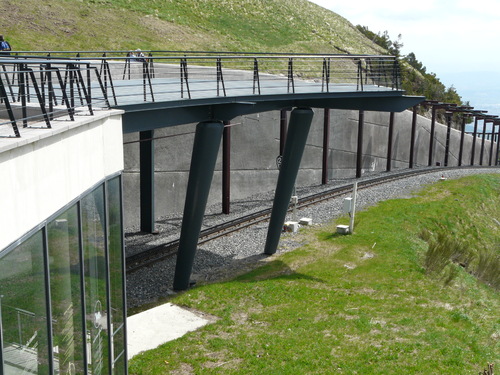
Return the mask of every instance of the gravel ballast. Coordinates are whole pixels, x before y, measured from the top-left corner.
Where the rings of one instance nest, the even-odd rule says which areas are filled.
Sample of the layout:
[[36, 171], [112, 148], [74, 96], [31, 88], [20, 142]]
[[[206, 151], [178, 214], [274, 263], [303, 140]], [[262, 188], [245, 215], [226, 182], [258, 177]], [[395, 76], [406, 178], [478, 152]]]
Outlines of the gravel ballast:
[[[191, 280], [200, 283], [222, 280], [251, 269], [270, 258], [263, 251], [267, 233], [268, 221], [266, 221], [246, 228], [227, 236], [219, 238], [203, 244], [198, 248], [194, 262]], [[427, 173], [389, 182], [358, 191], [356, 209], [358, 211], [384, 200], [398, 198], [409, 198], [418, 190], [443, 178], [453, 179], [472, 174], [493, 173], [500, 173], [499, 168], [469, 168], [467, 169], [441, 169]], [[173, 294], [172, 288], [176, 258], [175, 256], [127, 275], [127, 308], [132, 308], [147, 304], [153, 303]], [[126, 229], [125, 242], [125, 249], [127, 256], [178, 238], [182, 219], [182, 212], [158, 219], [156, 223], [159, 235], [139, 233], [136, 228]], [[220, 204], [207, 207], [202, 229], [257, 211], [271, 207], [275, 192], [271, 192], [255, 195], [244, 200], [231, 202], [231, 214], [221, 214]], [[304, 217], [311, 218], [314, 226], [324, 224], [343, 214], [342, 209], [343, 201], [349, 194], [293, 212], [289, 212], [286, 220], [300, 219]], [[301, 197], [327, 190], [337, 186], [352, 184], [356, 179], [331, 180], [328, 185], [321, 185], [304, 188], [297, 188], [296, 194]], [[296, 242], [294, 234], [284, 233], [281, 238], [277, 254], [289, 251], [302, 245]], [[356, 181], [361, 181], [388, 174], [370, 174]]]

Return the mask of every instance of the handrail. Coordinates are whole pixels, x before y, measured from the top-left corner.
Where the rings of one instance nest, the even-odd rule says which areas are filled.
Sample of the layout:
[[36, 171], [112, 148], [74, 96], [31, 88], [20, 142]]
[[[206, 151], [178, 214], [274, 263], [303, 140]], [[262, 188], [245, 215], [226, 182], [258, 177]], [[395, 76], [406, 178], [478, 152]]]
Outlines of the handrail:
[[[400, 90], [400, 73], [398, 61], [394, 56], [376, 55], [304, 54], [211, 52], [183, 52], [182, 56], [179, 51], [143, 51], [144, 57], [135, 57], [128, 51], [20, 51], [0, 59], [0, 138], [3, 125], [11, 124], [15, 138], [20, 136], [18, 122], [22, 122], [24, 127], [30, 127], [32, 123], [43, 121], [44, 127], [51, 128], [51, 122], [54, 118], [66, 115], [73, 121], [76, 113], [83, 111], [92, 115], [95, 109], [147, 102], [202, 99], [219, 97], [316, 92], [329, 93], [337, 89], [363, 91], [369, 86], [372, 91]], [[33, 106], [38, 108], [37, 114], [33, 114]]]

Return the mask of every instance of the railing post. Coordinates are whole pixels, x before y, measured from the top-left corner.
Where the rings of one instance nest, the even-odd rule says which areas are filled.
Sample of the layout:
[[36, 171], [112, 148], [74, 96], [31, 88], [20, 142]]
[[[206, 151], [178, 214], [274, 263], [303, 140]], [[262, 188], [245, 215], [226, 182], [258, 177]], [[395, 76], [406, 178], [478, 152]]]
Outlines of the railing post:
[[257, 86], [259, 96], [261, 93], [260, 84], [259, 69], [258, 62], [257, 58], [254, 58], [254, 62], [253, 81], [253, 94], [255, 94], [256, 88], [256, 84]]
[[322, 92], [324, 92], [324, 87], [326, 87], [326, 92], [329, 92], [330, 71], [330, 58], [324, 58], [323, 61], [322, 81]]
[[181, 98], [184, 98], [184, 81], [185, 81], [187, 93], [188, 93], [188, 98], [191, 99], [191, 95], [189, 87], [188, 75], [187, 64], [187, 59], [185, 58], [181, 58], [180, 63], [180, 69], [181, 89]]
[[219, 96], [219, 88], [220, 84], [222, 85], [223, 93], [224, 96], [226, 96], [226, 92], [225, 87], [222, 70], [222, 67], [221, 58], [217, 58], [216, 62], [217, 78], [217, 96]]
[[3, 83], [3, 81], [0, 76], [0, 94], [4, 100], [5, 105], [12, 125], [15, 136], [18, 138], [21, 136], [17, 125], [13, 111]]
[[290, 85], [292, 88], [292, 93], [295, 93], [295, 89], [293, 73], [293, 58], [289, 58], [288, 61], [288, 74], [287, 91], [289, 94], [290, 90]]

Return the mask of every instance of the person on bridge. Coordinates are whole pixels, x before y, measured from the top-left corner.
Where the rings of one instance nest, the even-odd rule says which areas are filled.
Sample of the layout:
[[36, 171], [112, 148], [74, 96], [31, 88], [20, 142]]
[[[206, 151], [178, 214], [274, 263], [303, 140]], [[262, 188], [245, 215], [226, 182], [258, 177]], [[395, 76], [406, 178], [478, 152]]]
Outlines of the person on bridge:
[[145, 56], [144, 55], [141, 50], [142, 49], [136, 49], [136, 57], [137, 57], [136, 61], [141, 62], [146, 62]]
[[10, 55], [11, 47], [11, 45], [4, 39], [3, 35], [0, 35], [0, 55]]

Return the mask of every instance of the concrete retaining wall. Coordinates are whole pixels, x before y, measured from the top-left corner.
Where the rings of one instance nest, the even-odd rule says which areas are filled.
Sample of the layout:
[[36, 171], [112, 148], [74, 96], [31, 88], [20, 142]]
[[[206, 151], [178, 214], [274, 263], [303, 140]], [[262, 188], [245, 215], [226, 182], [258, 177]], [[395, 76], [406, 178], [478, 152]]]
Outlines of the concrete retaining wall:
[[[258, 192], [274, 190], [278, 174], [276, 159], [279, 154], [280, 132], [280, 112], [275, 111], [235, 118], [231, 128], [231, 199], [242, 199]], [[156, 218], [175, 212], [182, 212], [189, 171], [195, 124], [189, 124], [155, 131], [155, 200]], [[330, 115], [329, 180], [355, 177], [359, 111], [331, 110]], [[389, 113], [377, 112], [365, 112], [363, 156], [363, 173], [386, 170], [386, 165], [389, 121]], [[322, 168], [324, 109], [316, 109], [297, 181], [297, 186], [321, 185]], [[124, 183], [125, 227], [137, 227], [139, 220], [139, 142], [124, 145], [125, 164]], [[392, 169], [408, 168], [412, 117], [412, 111], [396, 112], [393, 138]], [[430, 131], [430, 120], [418, 115], [414, 159], [414, 167], [427, 166]], [[444, 164], [446, 134], [446, 126], [436, 123], [434, 161]], [[208, 204], [221, 203], [222, 176], [221, 172], [222, 158], [220, 151]], [[460, 132], [452, 129], [448, 166], [457, 166], [460, 141]], [[466, 134], [464, 145], [463, 164], [468, 165], [471, 159], [472, 137]], [[483, 161], [486, 165], [489, 159], [490, 142], [486, 140]], [[124, 136], [125, 143], [139, 140], [139, 134], [128, 134]], [[479, 163], [481, 144], [478, 138], [476, 146], [475, 164]]]

